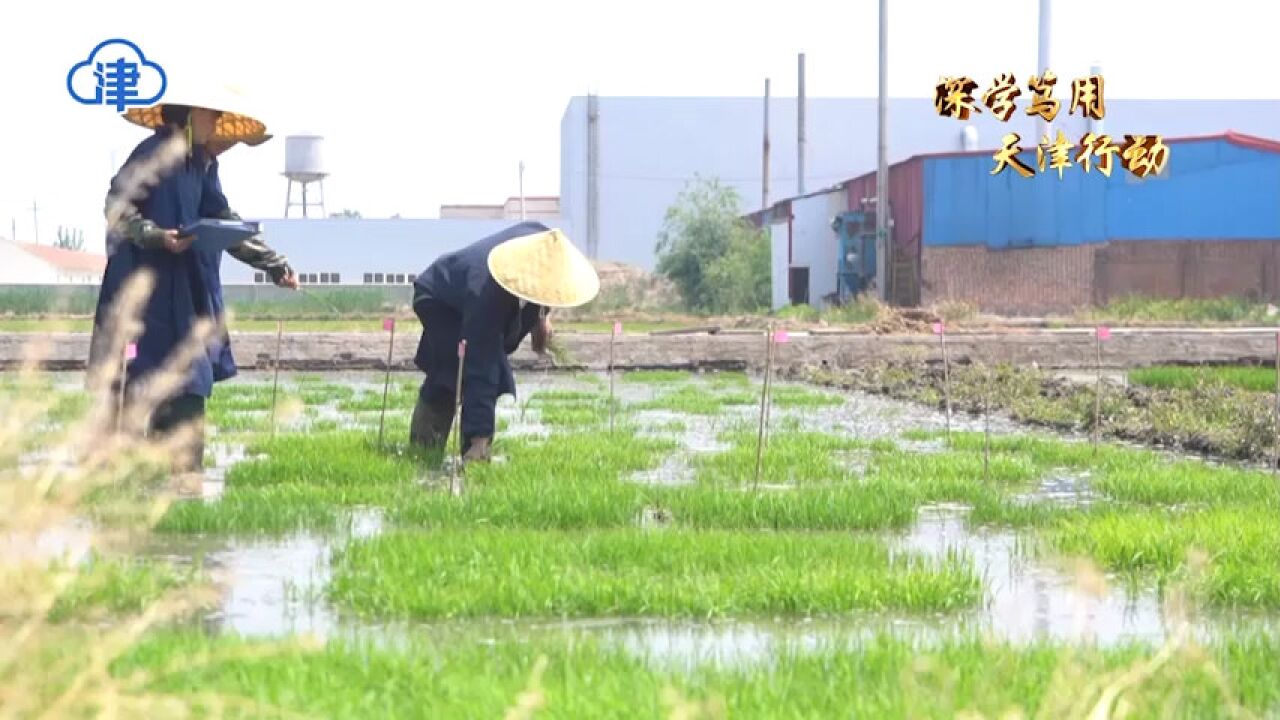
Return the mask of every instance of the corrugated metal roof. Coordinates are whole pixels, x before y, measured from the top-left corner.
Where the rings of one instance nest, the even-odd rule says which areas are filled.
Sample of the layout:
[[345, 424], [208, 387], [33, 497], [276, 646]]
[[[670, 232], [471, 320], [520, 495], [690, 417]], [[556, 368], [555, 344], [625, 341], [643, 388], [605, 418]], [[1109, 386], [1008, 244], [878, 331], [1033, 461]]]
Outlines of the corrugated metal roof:
[[[1238, 132], [1232, 129], [1216, 134], [1173, 137], [1163, 138], [1163, 142], [1170, 144], [1211, 141], [1224, 141], [1242, 147], [1268, 152], [1280, 154], [1280, 141]], [[992, 148], [983, 150], [922, 153], [915, 154], [905, 159], [891, 164], [891, 168], [905, 165], [915, 161], [929, 159], [985, 156], [990, 157], [999, 148]], [[796, 196], [777, 201], [770, 206], [770, 210], [791, 201], [844, 190], [853, 183], [863, 181], [876, 175], [874, 170], [836, 184], [801, 196]], [[758, 223], [764, 211], [757, 211], [744, 216]], [[1035, 146], [1028, 146], [1028, 151]]]

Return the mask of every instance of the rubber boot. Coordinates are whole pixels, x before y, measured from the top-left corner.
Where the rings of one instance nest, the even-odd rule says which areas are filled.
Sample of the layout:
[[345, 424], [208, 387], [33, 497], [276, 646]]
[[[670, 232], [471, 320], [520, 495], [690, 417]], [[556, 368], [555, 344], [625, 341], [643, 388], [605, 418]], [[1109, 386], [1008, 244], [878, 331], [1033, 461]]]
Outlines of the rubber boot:
[[411, 444], [430, 449], [438, 449], [443, 448], [448, 439], [454, 415], [454, 404], [451, 399], [437, 400], [433, 402], [427, 401], [420, 394], [415, 406], [410, 427], [410, 440]]

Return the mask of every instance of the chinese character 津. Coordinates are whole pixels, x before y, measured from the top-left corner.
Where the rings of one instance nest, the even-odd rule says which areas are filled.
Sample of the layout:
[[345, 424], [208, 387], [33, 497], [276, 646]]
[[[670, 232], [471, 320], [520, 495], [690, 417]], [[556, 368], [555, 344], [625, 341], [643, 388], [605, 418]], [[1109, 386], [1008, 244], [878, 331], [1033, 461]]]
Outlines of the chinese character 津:
[[935, 108], [939, 115], [963, 120], [967, 120], [972, 112], [981, 112], [980, 108], [974, 106], [975, 100], [972, 94], [978, 83], [967, 77], [949, 77], [944, 79], [935, 86]]
[[123, 58], [119, 58], [114, 61], [107, 63], [96, 62], [94, 74], [100, 94], [105, 90], [105, 104], [114, 105], [118, 112], [122, 112], [138, 95], [138, 86], [140, 78], [140, 71], [137, 63], [127, 61]]
[[1063, 131], [1059, 128], [1056, 140], [1050, 143], [1050, 139], [1046, 134], [1037, 149], [1037, 163], [1040, 170], [1045, 171], [1045, 159], [1046, 153], [1050, 158], [1050, 168], [1058, 171], [1061, 180], [1064, 169], [1072, 165], [1069, 159], [1073, 146], [1067, 139]]

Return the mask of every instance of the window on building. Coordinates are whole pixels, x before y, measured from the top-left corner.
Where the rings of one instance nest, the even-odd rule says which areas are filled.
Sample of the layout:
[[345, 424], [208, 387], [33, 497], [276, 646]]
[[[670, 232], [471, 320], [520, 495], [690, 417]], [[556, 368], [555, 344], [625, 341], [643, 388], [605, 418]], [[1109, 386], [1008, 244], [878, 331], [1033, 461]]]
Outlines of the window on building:
[[373, 277], [374, 277], [372, 273], [364, 273], [363, 277], [363, 281], [365, 284], [369, 284], [373, 283]]
[[324, 284], [328, 284], [332, 281], [330, 280], [331, 276], [330, 273], [320, 273], [320, 282]]
[[331, 282], [334, 284], [340, 284], [340, 274], [335, 272], [331, 274]]
[[259, 272], [254, 274], [254, 283], [259, 284], [264, 284], [266, 280], [265, 273]]
[[306, 280], [305, 281], [310, 284], [317, 284], [317, 275], [314, 273], [310, 273], [305, 275]]
[[416, 274], [408, 274], [407, 279], [410, 284], [416, 282]]
[[405, 275], [401, 273], [397, 273], [395, 277], [395, 282], [399, 284], [405, 284]]
[[384, 275], [381, 273], [377, 273], [373, 275], [375, 284], [379, 284], [384, 283]]

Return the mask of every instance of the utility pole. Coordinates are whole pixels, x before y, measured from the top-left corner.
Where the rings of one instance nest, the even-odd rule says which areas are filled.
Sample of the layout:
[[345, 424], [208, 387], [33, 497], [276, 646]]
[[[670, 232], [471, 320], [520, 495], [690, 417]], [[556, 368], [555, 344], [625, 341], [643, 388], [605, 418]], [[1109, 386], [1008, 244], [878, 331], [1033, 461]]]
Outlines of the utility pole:
[[762, 201], [761, 208], [765, 209], [769, 206], [770, 164], [769, 110], [770, 100], [770, 79], [766, 77], [765, 82], [763, 116], [763, 158], [762, 181]]
[[599, 199], [598, 195], [599, 141], [599, 119], [598, 102], [595, 92], [590, 92], [587, 99], [587, 130], [588, 134], [587, 151], [587, 245], [589, 258], [598, 259], [598, 245]]
[[520, 218], [522, 222], [526, 219], [525, 206], [525, 200], [523, 186], [523, 178], [525, 165], [522, 159], [519, 164], [519, 196]]
[[879, 298], [883, 301], [887, 297], [888, 281], [886, 269], [891, 266], [887, 257], [891, 246], [888, 235], [889, 219], [887, 144], [887, 0], [879, 0], [879, 67], [878, 90], [878, 150], [876, 186], [876, 204], [875, 208], [877, 244], [877, 286]]
[[16, 218], [11, 217], [11, 235], [10, 239], [13, 243], [18, 241], [16, 230]]
[[805, 147], [806, 143], [805, 132], [805, 53], [800, 53], [798, 57], [798, 107], [797, 118], [798, 122], [797, 167], [797, 183], [798, 195], [803, 195], [805, 191]]
[[39, 244], [38, 227], [38, 207], [37, 202], [33, 200], [32, 208], [33, 218], [34, 244]]
[[[1051, 60], [1050, 52], [1051, 28], [1051, 0], [1039, 0], [1039, 35], [1038, 64], [1036, 70], [1036, 74], [1041, 76], [1048, 71]], [[1040, 124], [1042, 137], [1048, 138], [1052, 142], [1050, 135], [1052, 131], [1051, 123], [1041, 117]]]

